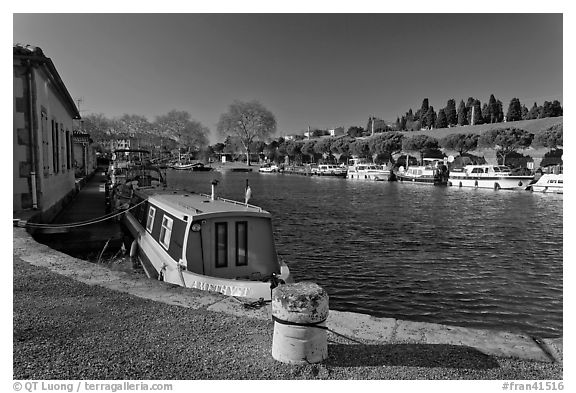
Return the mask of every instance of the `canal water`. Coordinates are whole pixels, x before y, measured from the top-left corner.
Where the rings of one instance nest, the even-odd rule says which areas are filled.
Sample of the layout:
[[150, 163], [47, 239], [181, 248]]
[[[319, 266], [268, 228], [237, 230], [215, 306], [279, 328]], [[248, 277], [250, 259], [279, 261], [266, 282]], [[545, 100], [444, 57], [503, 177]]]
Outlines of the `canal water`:
[[209, 193], [211, 179], [218, 179], [217, 195], [243, 201], [246, 181], [250, 184], [252, 195], [250, 202], [272, 213], [278, 254], [289, 266], [297, 281], [312, 280], [328, 291], [331, 309], [363, 313], [381, 317], [521, 332], [540, 337], [562, 337], [563, 299], [563, 195], [540, 194], [522, 191], [493, 191], [399, 183], [357, 181], [338, 178], [275, 174], [220, 172], [188, 172], [168, 171], [168, 186]]

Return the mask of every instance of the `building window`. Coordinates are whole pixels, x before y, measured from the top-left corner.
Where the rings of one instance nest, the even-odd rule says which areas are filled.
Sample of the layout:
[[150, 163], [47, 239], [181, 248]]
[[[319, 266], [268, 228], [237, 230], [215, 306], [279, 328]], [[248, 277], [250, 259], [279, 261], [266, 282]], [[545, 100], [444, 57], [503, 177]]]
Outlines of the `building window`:
[[66, 135], [64, 129], [64, 125], [62, 122], [60, 125], [59, 139], [60, 141], [59, 147], [60, 146], [60, 160], [61, 169], [62, 173], [64, 173], [66, 169], [67, 163], [66, 164], [67, 159], [66, 152]]
[[47, 112], [43, 109], [41, 112], [41, 122], [42, 144], [42, 164], [44, 177], [48, 176], [50, 172], [49, 153], [49, 142], [48, 121]]
[[173, 219], [164, 215], [163, 217], [161, 230], [160, 235], [160, 243], [164, 248], [168, 249], [170, 241], [172, 229], [173, 221]]
[[66, 137], [66, 167], [69, 171], [71, 168], [71, 148], [70, 133], [68, 129], [66, 132], [65, 139]]
[[154, 220], [156, 210], [154, 207], [150, 206], [148, 213], [148, 215], [146, 225], [146, 230], [150, 233], [152, 232], [152, 228]]
[[216, 249], [215, 260], [217, 268], [224, 267], [228, 267], [228, 254], [227, 250], [228, 240], [228, 228], [227, 223], [215, 223], [216, 241]]
[[53, 173], [58, 173], [59, 171], [59, 148], [58, 127], [58, 123], [53, 120], [52, 121], [52, 151], [53, 157], [52, 163]]
[[248, 224], [245, 220], [241, 222], [236, 222], [236, 266], [244, 266], [248, 265], [248, 258], [247, 248], [248, 238]]

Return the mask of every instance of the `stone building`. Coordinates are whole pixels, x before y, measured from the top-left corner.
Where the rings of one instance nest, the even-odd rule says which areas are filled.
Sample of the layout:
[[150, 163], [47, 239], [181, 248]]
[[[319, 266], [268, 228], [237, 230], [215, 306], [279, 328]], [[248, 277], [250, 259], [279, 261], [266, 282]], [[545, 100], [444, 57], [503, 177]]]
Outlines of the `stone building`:
[[26, 45], [14, 44], [13, 49], [13, 210], [14, 216], [30, 213], [40, 214], [41, 220], [48, 221], [58, 213], [64, 203], [75, 194], [75, 180], [73, 162], [72, 134], [75, 120], [81, 117], [75, 104], [51, 59], [45, 56], [40, 48]]
[[88, 134], [78, 130], [74, 130], [72, 139], [73, 143], [73, 166], [75, 170], [75, 174], [76, 178], [81, 178], [91, 174], [97, 169], [96, 154], [92, 140]]

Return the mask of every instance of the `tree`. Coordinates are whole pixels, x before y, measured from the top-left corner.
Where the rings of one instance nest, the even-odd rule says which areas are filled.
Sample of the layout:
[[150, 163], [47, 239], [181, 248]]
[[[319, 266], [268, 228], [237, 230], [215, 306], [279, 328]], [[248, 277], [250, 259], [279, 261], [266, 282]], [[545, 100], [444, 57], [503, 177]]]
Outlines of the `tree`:
[[285, 142], [285, 150], [287, 155], [292, 161], [296, 161], [300, 162], [301, 161], [302, 151], [302, 147], [304, 143], [298, 141], [290, 140]]
[[502, 164], [505, 166], [506, 158], [509, 154], [518, 150], [519, 149], [524, 149], [530, 146], [535, 135], [533, 134], [521, 129], [509, 127], [510, 128], [503, 128], [488, 130], [481, 135], [479, 139], [479, 146], [484, 147], [495, 148], [497, 153], [502, 159]]
[[303, 155], [308, 155], [310, 158], [310, 162], [314, 162], [315, 160], [315, 152], [314, 147], [316, 143], [316, 140], [308, 140], [303, 143], [303, 144], [301, 148], [301, 151]]
[[276, 120], [273, 114], [261, 104], [256, 101], [247, 102], [235, 101], [229, 108], [228, 112], [222, 114], [217, 124], [217, 130], [220, 135], [225, 136], [232, 135], [238, 137], [246, 152], [247, 164], [250, 165], [250, 145], [255, 140], [264, 140], [272, 134], [276, 132]]
[[481, 110], [483, 123], [490, 123], [490, 119], [489, 108], [487, 103], [484, 103], [482, 107], [482, 112]]
[[457, 115], [458, 121], [458, 125], [463, 126], [469, 124], [467, 120], [467, 109], [465, 105], [463, 100], [461, 100], [458, 110]]
[[457, 124], [458, 124], [458, 116], [457, 114], [455, 100], [453, 99], [448, 99], [446, 107], [444, 111], [446, 116], [448, 126], [453, 126]]
[[448, 122], [446, 114], [444, 109], [440, 109], [438, 113], [438, 115], [435, 126], [437, 128], [447, 128], [448, 126]]
[[470, 133], [466, 134], [459, 133], [457, 134], [452, 134], [448, 135], [440, 140], [439, 142], [442, 147], [449, 150], [454, 150], [458, 152], [460, 156], [468, 152], [477, 148], [478, 143], [479, 135]]
[[499, 100], [496, 101], [497, 111], [497, 116], [496, 123], [504, 122], [503, 121], [504, 119], [503, 106], [502, 102]]
[[165, 115], [157, 116], [154, 126], [160, 136], [168, 138], [172, 140], [177, 144], [179, 149], [185, 148], [189, 155], [192, 151], [197, 152], [208, 145], [208, 136], [209, 130], [196, 120], [191, 119], [190, 114], [186, 111], [182, 111], [172, 110]]
[[556, 117], [563, 116], [563, 109], [559, 101], [558, 100], [554, 100], [551, 105], [552, 117]]
[[424, 98], [419, 112], [420, 116], [418, 117], [422, 118], [421, 117], [426, 115], [429, 109], [429, 100], [428, 98]]
[[541, 146], [546, 147], [551, 150], [563, 147], [563, 124], [558, 124], [551, 127], [536, 136], [535, 139], [536, 144]]
[[402, 143], [402, 149], [409, 152], [411, 151], [420, 153], [420, 162], [422, 162], [426, 151], [433, 149], [437, 149], [439, 145], [437, 139], [426, 135], [416, 135], [411, 137], [404, 139]]
[[488, 107], [488, 115], [485, 119], [485, 123], [495, 123], [499, 122], [501, 109], [498, 104], [499, 101], [496, 100], [493, 94], [491, 94], [487, 105]]
[[258, 140], [253, 142], [252, 143], [250, 147], [250, 151], [255, 152], [260, 156], [260, 155], [264, 155], [264, 150], [265, 150], [267, 146], [266, 142]]
[[407, 130], [406, 126], [407, 124], [407, 120], [405, 116], [402, 116], [400, 120], [400, 125], [398, 130], [400, 131]]
[[329, 159], [331, 152], [331, 146], [335, 138], [331, 138], [330, 137], [321, 139], [315, 144], [314, 149], [315, 153], [320, 154], [325, 158]]
[[354, 138], [362, 136], [364, 132], [364, 130], [362, 127], [352, 126], [348, 129], [347, 133], [349, 136]]
[[437, 117], [437, 115], [432, 106], [430, 106], [427, 111], [425, 115], [427, 126], [429, 129], [433, 128], [436, 123]]
[[382, 133], [375, 136], [368, 141], [369, 148], [372, 155], [385, 155], [391, 157], [395, 154], [399, 154], [402, 150], [402, 146], [403, 134], [399, 132], [385, 132], [387, 133]]
[[111, 126], [111, 120], [106, 117], [101, 113], [99, 114], [88, 114], [82, 118], [82, 127], [83, 131], [87, 132], [94, 141], [98, 143], [102, 143], [108, 141], [110, 138], [109, 134]]
[[517, 98], [513, 98], [510, 102], [506, 117], [508, 122], [509, 121], [517, 121], [521, 120], [522, 116], [521, 104], [519, 99]]
[[361, 158], [369, 158], [370, 156], [370, 150], [369, 143], [367, 139], [358, 139], [356, 140], [350, 144], [350, 152], [354, 155]]
[[521, 116], [522, 120], [528, 120], [529, 118], [529, 111], [525, 105], [523, 104], [522, 103], [521, 111], [522, 115]]
[[540, 109], [537, 105], [535, 101], [534, 104], [530, 110], [529, 111], [528, 115], [528, 119], [536, 119], [538, 118], [540, 113]]
[[350, 157], [350, 144], [354, 141], [346, 137], [341, 138], [336, 138], [331, 145], [331, 150], [332, 154], [336, 157], [337, 161], [340, 161], [341, 157]]

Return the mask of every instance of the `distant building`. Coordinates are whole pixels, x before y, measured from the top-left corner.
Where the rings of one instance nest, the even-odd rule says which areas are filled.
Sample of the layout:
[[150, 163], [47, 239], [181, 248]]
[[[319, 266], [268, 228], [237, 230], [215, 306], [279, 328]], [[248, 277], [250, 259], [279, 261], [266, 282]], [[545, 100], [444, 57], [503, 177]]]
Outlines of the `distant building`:
[[129, 139], [113, 139], [108, 142], [109, 144], [110, 151], [113, 152], [116, 150], [123, 149], [130, 149], [131, 147], [131, 140]]
[[73, 164], [75, 171], [75, 177], [80, 178], [88, 175], [96, 170], [96, 154], [92, 140], [89, 134], [76, 130], [73, 133]]
[[72, 135], [75, 119], [80, 119], [80, 113], [50, 58], [46, 57], [40, 48], [15, 44], [13, 48], [13, 211], [15, 215], [29, 211], [41, 213], [43, 219], [50, 220], [59, 210], [64, 203], [75, 194], [75, 180], [73, 164]]
[[338, 128], [330, 129], [328, 131], [329, 135], [335, 137], [344, 135], [345, 133], [344, 127], [336, 127]]

